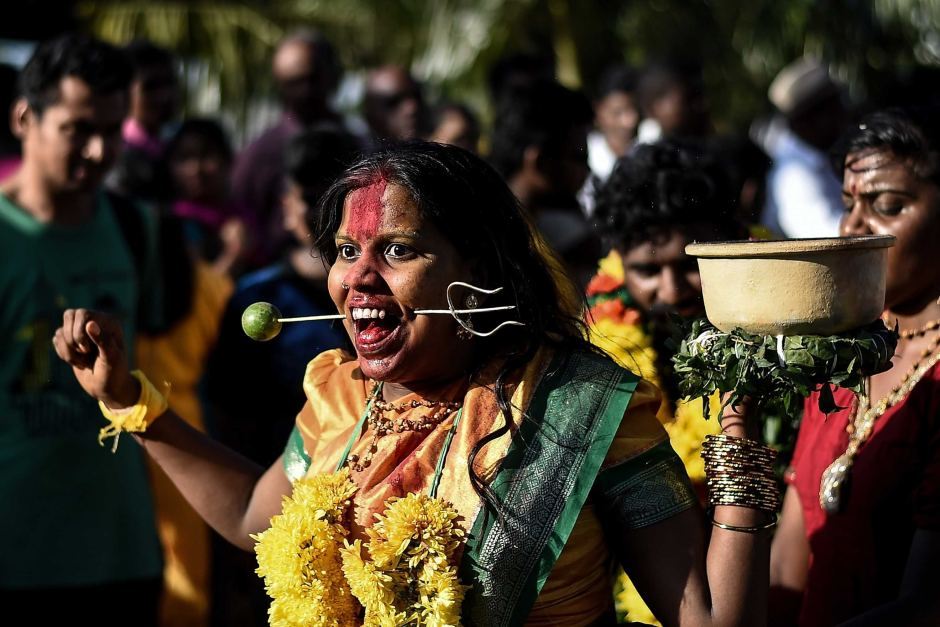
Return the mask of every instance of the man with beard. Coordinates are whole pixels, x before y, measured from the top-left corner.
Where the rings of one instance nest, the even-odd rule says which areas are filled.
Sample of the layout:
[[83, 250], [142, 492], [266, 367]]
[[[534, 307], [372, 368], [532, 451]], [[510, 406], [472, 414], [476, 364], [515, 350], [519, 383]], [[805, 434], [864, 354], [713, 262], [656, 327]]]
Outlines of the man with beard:
[[[658, 415], [701, 498], [704, 493], [704, 468], [700, 453], [704, 436], [721, 432], [717, 420], [705, 421], [700, 400], [680, 401], [665, 340], [674, 333], [672, 317], [693, 318], [705, 315], [697, 262], [683, 251], [688, 243], [746, 237], [746, 231], [735, 218], [738, 196], [718, 155], [699, 144], [665, 140], [659, 143], [639, 146], [630, 156], [619, 160], [606, 184], [598, 192], [594, 220], [610, 252], [587, 287], [591, 341], [610, 354], [618, 362], [658, 385], [663, 391], [663, 402]], [[655, 619], [631, 583], [621, 573], [616, 593], [618, 612], [626, 612], [628, 621], [651, 622]], [[712, 399], [713, 406], [717, 411], [717, 399]]]

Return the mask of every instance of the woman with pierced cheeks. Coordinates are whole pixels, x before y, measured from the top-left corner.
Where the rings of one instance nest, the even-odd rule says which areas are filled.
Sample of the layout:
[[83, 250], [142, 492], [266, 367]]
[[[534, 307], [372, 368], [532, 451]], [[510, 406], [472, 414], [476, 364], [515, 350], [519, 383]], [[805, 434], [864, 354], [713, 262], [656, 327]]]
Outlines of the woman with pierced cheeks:
[[[473, 276], [471, 266], [431, 223], [422, 219], [407, 189], [380, 179], [347, 195], [343, 220], [335, 236], [336, 262], [329, 279], [329, 291], [339, 311], [347, 313], [346, 325], [358, 354], [363, 374], [372, 379], [386, 381], [385, 396], [404, 395], [406, 387], [415, 391], [464, 376], [461, 367], [470, 362], [473, 343], [455, 341], [454, 321], [446, 316], [415, 316], [414, 309], [438, 307], [450, 281]], [[433, 351], [433, 347], [447, 347], [446, 351]]]
[[[395, 543], [400, 569], [447, 545], [447, 556], [426, 563], [442, 586], [457, 576], [460, 586], [444, 596], [413, 580], [385, 598], [380, 593], [395, 577], [364, 587], [352, 574], [383, 568], [375, 551], [356, 552], [357, 568], [344, 547], [342, 572], [306, 568], [288, 569], [317, 581], [277, 595], [270, 615], [275, 625], [293, 625], [285, 613], [301, 611], [318, 588], [347, 589], [367, 608], [341, 620], [332, 615], [348, 596], [339, 593], [315, 616], [329, 625], [375, 620], [376, 603], [392, 603], [420, 588], [422, 597], [402, 613], [419, 612], [426, 624], [511, 625], [595, 625], [615, 622], [609, 569], [614, 561], [623, 564], [660, 619], [667, 625], [760, 625], [765, 621], [770, 516], [775, 504], [735, 501], [735, 489], [720, 493], [708, 544], [702, 512], [680, 462], [656, 416], [661, 400], [655, 388], [587, 344], [580, 308], [571, 304], [572, 284], [557, 268], [504, 181], [479, 158], [456, 147], [416, 142], [371, 155], [350, 168], [323, 196], [314, 235], [318, 249], [331, 263], [328, 288], [355, 346], [356, 355], [333, 349], [312, 358], [303, 383], [307, 398], [282, 457], [268, 469], [260, 468], [198, 433], [156, 403], [145, 378], [129, 374], [115, 322], [89, 311], [67, 311], [55, 345], [88, 393], [102, 401], [106, 416], [146, 413], [147, 429], [134, 435], [205, 518], [227, 539], [249, 551], [258, 533], [281, 532], [294, 519], [280, 515], [314, 480], [347, 476], [354, 489], [341, 497], [342, 516], [331, 507], [304, 512], [376, 550], [377, 519], [402, 503], [425, 494], [454, 517], [427, 519]], [[745, 421], [728, 413], [722, 445], [748, 461], [752, 473], [771, 474], [765, 448], [747, 438]], [[444, 308], [449, 294], [467, 314], [425, 315], [416, 310]], [[283, 548], [287, 563], [310, 548], [308, 540]], [[426, 539], [452, 523], [451, 545]], [[745, 487], [747, 472], [723, 477], [723, 485]], [[472, 283], [486, 291], [454, 287], [455, 282]], [[510, 319], [520, 323], [487, 333]], [[500, 305], [512, 311], [482, 311]], [[418, 543], [426, 553], [410, 553]]]
[[834, 389], [836, 404], [844, 408], [826, 416], [820, 413], [815, 396], [808, 398], [793, 460], [785, 480], [789, 485], [771, 555], [772, 615], [779, 624], [818, 625], [940, 624], [937, 600], [937, 559], [940, 555], [940, 366], [940, 176], [940, 111], [926, 110], [890, 110], [870, 115], [845, 138], [838, 165], [843, 172], [843, 197], [846, 209], [841, 225], [842, 236], [893, 235], [897, 242], [888, 252], [885, 323], [899, 329], [900, 338], [892, 369], [868, 379], [866, 392], [855, 399], [849, 390]]

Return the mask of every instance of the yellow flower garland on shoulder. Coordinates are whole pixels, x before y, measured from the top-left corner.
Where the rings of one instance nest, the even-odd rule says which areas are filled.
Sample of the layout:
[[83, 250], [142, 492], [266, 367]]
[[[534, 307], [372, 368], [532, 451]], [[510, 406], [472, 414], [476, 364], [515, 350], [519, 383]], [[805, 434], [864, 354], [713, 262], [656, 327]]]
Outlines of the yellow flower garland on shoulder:
[[459, 626], [461, 606], [467, 586], [459, 584], [455, 558], [465, 534], [456, 521], [459, 515], [449, 502], [419, 493], [389, 500], [384, 515], [376, 515], [376, 524], [367, 530], [368, 546], [359, 540], [349, 544], [345, 524], [356, 488], [346, 468], [336, 473], [317, 475], [294, 482], [293, 495], [284, 497], [282, 513], [273, 517], [269, 529], [256, 535], [257, 573], [264, 578], [267, 593], [273, 598], [268, 614], [272, 627], [340, 627], [359, 624], [360, 604], [365, 609], [364, 626], [426, 625], [430, 627]]
[[273, 627], [334, 627], [359, 624], [360, 606], [365, 609], [363, 624], [368, 627], [396, 627], [400, 625], [460, 626], [461, 606], [467, 587], [460, 584], [457, 572], [457, 555], [466, 535], [456, 521], [460, 517], [452, 504], [436, 497], [438, 482], [454, 432], [463, 413], [457, 413], [441, 451], [429, 495], [414, 493], [388, 499], [384, 513], [375, 515], [376, 523], [366, 531], [368, 544], [347, 541], [348, 530], [343, 524], [349, 517], [353, 497], [357, 489], [344, 462], [367, 417], [373, 400], [381, 393], [381, 384], [377, 384], [361, 419], [334, 473], [311, 476], [294, 482], [292, 495], [283, 498], [282, 513], [273, 517], [269, 529], [255, 536], [259, 573], [264, 579], [267, 593], [273, 598], [268, 614]]

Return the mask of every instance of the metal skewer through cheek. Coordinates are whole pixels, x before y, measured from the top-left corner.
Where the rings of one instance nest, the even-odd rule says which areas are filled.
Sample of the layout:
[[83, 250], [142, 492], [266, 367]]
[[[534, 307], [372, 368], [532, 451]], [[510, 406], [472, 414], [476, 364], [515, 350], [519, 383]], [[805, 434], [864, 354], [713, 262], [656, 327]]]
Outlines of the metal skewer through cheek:
[[285, 318], [278, 318], [277, 321], [281, 323], [290, 322], [320, 321], [329, 320], [341, 320], [346, 318], [347, 316], [343, 314], [332, 314], [328, 315], [323, 315], [309, 316]]
[[[491, 312], [515, 309], [515, 305], [506, 305], [504, 306], [499, 306], [471, 309], [449, 310], [451, 309], [422, 309], [414, 310], [414, 314], [425, 315], [446, 314], [450, 315], [459, 314], [467, 315], [467, 314]], [[278, 318], [277, 321], [282, 323], [289, 322], [319, 321], [334, 320], [340, 320], [348, 318], [343, 314], [331, 314], [327, 315], [323, 315], [283, 318]], [[514, 324], [521, 325], [524, 323], [512, 321]]]
[[[487, 295], [499, 293], [504, 288], [486, 289], [465, 282], [455, 281], [447, 286], [446, 295], [449, 310], [445, 313], [449, 313], [464, 330], [478, 337], [489, 337], [501, 329], [508, 326], [524, 326], [523, 322], [512, 320], [504, 321], [488, 332], [477, 331], [457, 314], [465, 314], [516, 309], [516, 305], [510, 305], [464, 310], [457, 310], [453, 302], [452, 291], [454, 287], [463, 287], [475, 292]], [[433, 311], [436, 313], [441, 310], [425, 310], [429, 312]]]
[[[432, 315], [445, 314], [453, 316], [459, 325], [472, 334], [481, 337], [487, 337], [507, 326], [525, 326], [522, 322], [511, 320], [504, 321], [488, 332], [476, 331], [458, 316], [479, 313], [484, 313], [517, 309], [515, 305], [507, 305], [466, 309], [457, 309], [453, 302], [452, 291], [453, 287], [463, 287], [482, 294], [491, 295], [500, 292], [504, 288], [486, 289], [463, 282], [455, 281], [448, 285], [446, 296], [448, 304], [448, 309], [415, 309], [414, 313], [420, 315]], [[344, 314], [323, 315], [285, 318], [277, 318], [279, 323], [294, 322], [336, 320], [341, 320], [348, 317]]]

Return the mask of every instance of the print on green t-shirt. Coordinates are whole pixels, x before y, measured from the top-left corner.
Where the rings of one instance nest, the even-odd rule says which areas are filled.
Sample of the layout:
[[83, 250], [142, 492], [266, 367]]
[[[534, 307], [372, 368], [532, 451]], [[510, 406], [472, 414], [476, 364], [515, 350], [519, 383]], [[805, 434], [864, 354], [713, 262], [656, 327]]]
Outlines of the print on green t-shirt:
[[83, 585], [160, 575], [160, 558], [146, 471], [138, 445], [130, 438], [123, 439], [116, 453], [97, 444], [97, 434], [104, 422], [96, 403], [80, 389], [70, 367], [56, 356], [51, 341], [65, 308], [88, 308], [109, 312], [122, 322], [126, 338], [133, 338], [138, 301], [138, 280], [133, 261], [107, 200], [102, 195], [91, 220], [72, 226], [40, 223], [0, 194], [0, 350], [5, 357], [0, 362], [0, 468], [0, 500], [16, 506], [0, 518], [0, 536], [5, 538], [4, 558], [0, 562], [0, 588]]

